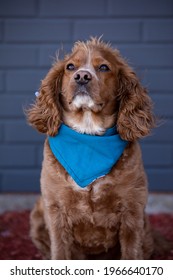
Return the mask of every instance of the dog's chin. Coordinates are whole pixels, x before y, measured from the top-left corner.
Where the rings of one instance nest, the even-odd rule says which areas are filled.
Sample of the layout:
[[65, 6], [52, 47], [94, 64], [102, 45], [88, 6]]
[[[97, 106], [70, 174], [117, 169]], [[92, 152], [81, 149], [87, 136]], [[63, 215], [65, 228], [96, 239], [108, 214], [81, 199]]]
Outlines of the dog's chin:
[[85, 87], [81, 87], [81, 88], [77, 90], [74, 94], [71, 102], [70, 103], [74, 110], [90, 110], [96, 112], [101, 111], [101, 110], [103, 107], [103, 103], [99, 102], [99, 103], [94, 100], [94, 98], [92, 98], [90, 93], [87, 91]]
[[85, 110], [85, 108], [92, 109], [94, 106], [95, 105], [93, 99], [86, 93], [80, 92], [76, 94], [75, 95], [73, 99], [72, 104], [75, 108], [76, 106], [76, 109], [80, 109], [84, 108]]
[[76, 95], [75, 95], [71, 104], [72, 105], [74, 109], [79, 110], [89, 110], [95, 112], [100, 112], [104, 106], [104, 104], [102, 103], [96, 103], [93, 99], [89, 94], [80, 93]]

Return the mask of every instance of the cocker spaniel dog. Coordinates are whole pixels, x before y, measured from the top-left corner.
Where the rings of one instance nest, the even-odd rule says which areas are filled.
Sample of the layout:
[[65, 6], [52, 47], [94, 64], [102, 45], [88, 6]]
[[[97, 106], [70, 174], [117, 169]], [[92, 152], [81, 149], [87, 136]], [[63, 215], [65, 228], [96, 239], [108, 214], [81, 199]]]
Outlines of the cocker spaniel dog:
[[109, 45], [96, 38], [92, 38], [88, 41], [75, 43], [71, 53], [62, 60], [57, 60], [41, 83], [38, 97], [27, 113], [29, 123], [40, 132], [47, 134], [47, 138], [44, 147], [44, 157], [41, 175], [41, 196], [31, 213], [31, 236], [34, 243], [41, 252], [45, 258], [57, 259], [61, 260], [66, 259], [148, 259], [153, 252], [153, 242], [149, 224], [145, 211], [147, 199], [147, 180], [143, 165], [138, 139], [148, 135], [154, 124], [151, 101], [145, 89], [140, 83], [136, 75], [116, 49], [112, 49]]

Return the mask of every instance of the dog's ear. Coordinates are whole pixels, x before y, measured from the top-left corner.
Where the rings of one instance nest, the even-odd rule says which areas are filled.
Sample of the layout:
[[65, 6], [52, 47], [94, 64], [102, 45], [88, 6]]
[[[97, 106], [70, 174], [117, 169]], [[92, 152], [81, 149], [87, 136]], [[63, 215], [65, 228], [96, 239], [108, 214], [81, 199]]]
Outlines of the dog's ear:
[[154, 127], [155, 122], [154, 117], [152, 113], [152, 103], [150, 98], [147, 93], [146, 89], [142, 87], [136, 75], [131, 68], [127, 65], [123, 65], [120, 69], [118, 75], [118, 90], [119, 110], [117, 120], [117, 127], [118, 131], [123, 139], [130, 141], [141, 138], [149, 134], [152, 127]]
[[63, 74], [64, 69], [64, 65], [63, 61], [57, 61], [54, 65], [50, 70], [47, 75], [42, 82], [40, 88], [38, 95], [34, 104], [26, 111], [28, 122], [35, 128], [40, 132], [45, 133], [51, 136], [55, 135], [61, 123], [61, 107], [59, 97], [61, 89], [61, 82]]

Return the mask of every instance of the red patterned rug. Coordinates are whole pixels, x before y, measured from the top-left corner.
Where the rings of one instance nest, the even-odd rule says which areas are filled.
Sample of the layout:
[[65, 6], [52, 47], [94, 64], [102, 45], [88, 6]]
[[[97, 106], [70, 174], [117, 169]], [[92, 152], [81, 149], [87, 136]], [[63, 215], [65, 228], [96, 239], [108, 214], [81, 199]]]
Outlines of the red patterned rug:
[[[3, 260], [37, 260], [41, 259], [41, 256], [37, 250], [32, 243], [29, 237], [29, 211], [25, 211], [21, 212], [7, 212], [0, 216], [0, 259]], [[150, 215], [150, 220], [154, 229], [160, 232], [164, 237], [173, 242], [173, 214], [161, 214], [157, 215]], [[152, 259], [156, 259], [173, 260], [173, 245], [171, 245], [167, 253], [158, 254], [157, 253], [153, 255]]]

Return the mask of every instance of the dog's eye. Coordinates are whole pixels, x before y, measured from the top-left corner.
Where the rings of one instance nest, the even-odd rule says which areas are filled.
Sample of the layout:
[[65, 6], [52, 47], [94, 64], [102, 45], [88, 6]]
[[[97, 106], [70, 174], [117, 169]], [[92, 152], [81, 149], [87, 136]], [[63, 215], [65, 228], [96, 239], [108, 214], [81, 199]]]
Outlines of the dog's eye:
[[100, 64], [99, 71], [104, 72], [106, 72], [110, 70], [108, 66], [106, 64], [102, 64], [101, 66]]
[[72, 71], [76, 68], [75, 67], [74, 64], [70, 63], [71, 64], [67, 64], [66, 69]]

